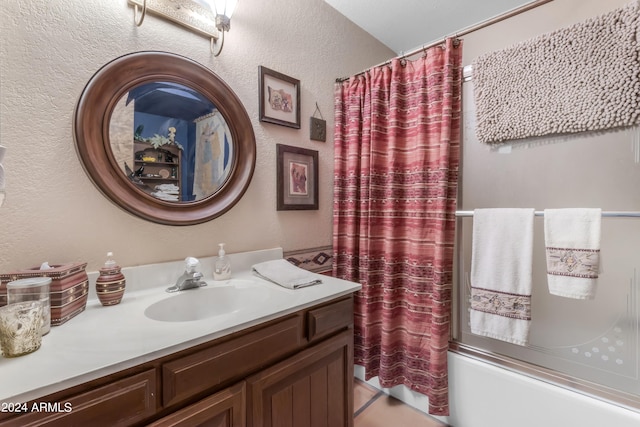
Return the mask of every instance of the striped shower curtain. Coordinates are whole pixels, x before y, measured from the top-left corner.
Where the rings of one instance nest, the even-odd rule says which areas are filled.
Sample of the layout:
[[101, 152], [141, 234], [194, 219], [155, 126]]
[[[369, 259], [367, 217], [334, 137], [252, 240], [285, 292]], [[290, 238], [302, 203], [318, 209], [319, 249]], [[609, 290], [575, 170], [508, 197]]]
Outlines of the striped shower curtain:
[[412, 61], [394, 59], [390, 64], [375, 68], [335, 85], [335, 162], [333, 239], [335, 276], [360, 283], [364, 286], [355, 299], [355, 363], [364, 366], [367, 379], [378, 376], [381, 386], [390, 387], [402, 384], [429, 397], [429, 413], [448, 416], [447, 352], [448, 348], [451, 304], [456, 198], [459, 161], [461, 94], [461, 41], [447, 39], [444, 45], [428, 49], [422, 58]]

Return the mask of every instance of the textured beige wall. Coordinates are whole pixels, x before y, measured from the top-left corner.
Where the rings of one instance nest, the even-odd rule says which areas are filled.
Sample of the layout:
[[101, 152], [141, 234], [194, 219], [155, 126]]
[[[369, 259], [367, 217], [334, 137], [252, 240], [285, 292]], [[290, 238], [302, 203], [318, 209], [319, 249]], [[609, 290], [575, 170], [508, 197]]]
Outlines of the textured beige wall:
[[575, 24], [608, 12], [631, 3], [632, 0], [555, 0], [513, 17], [464, 36], [463, 65], [469, 65], [474, 58], [482, 54], [501, 49], [537, 36], [549, 32]]
[[[475, 135], [475, 111], [472, 81], [464, 83], [463, 94], [463, 159], [461, 188], [463, 209], [486, 207], [534, 207], [538, 209], [569, 207], [601, 207], [607, 210], [640, 210], [640, 196], [633, 189], [640, 186], [640, 165], [634, 162], [633, 152], [630, 148], [634, 135], [634, 129], [559, 135], [516, 141], [512, 149], [492, 150], [490, 145], [480, 143]], [[528, 39], [596, 17], [628, 4], [630, 0], [555, 0], [529, 11], [470, 34], [464, 37], [463, 65], [468, 65], [479, 55], [505, 48]]]
[[[0, 209], [0, 272], [33, 266], [45, 261], [56, 263], [79, 260], [89, 261], [88, 271], [99, 269], [108, 250], [124, 266], [128, 266], [215, 254], [218, 242], [226, 242], [229, 253], [279, 246], [291, 250], [331, 244], [333, 152], [333, 82], [336, 77], [350, 75], [390, 58], [393, 53], [336, 12], [322, 0], [240, 0], [222, 54], [216, 59], [209, 52], [209, 40], [154, 16], [147, 16], [141, 28], [133, 25], [133, 10], [125, 0], [74, 0], [28, 1], [10, 0], [4, 2], [0, 11], [1, 83], [0, 143], [8, 147], [5, 161], [7, 188], [6, 202]], [[257, 162], [254, 177], [243, 199], [226, 214], [205, 224], [186, 227], [163, 226], [139, 219], [120, 209], [98, 191], [83, 170], [75, 150], [72, 129], [73, 109], [87, 81], [102, 65], [119, 56], [141, 50], [159, 50], [184, 55], [209, 67], [232, 87], [247, 109], [257, 138]], [[319, 151], [320, 207], [318, 211], [276, 212], [276, 142]], [[258, 122], [258, 65], [265, 66], [301, 80], [301, 130]], [[308, 123], [317, 102], [327, 122], [328, 138], [326, 143], [310, 141]]]

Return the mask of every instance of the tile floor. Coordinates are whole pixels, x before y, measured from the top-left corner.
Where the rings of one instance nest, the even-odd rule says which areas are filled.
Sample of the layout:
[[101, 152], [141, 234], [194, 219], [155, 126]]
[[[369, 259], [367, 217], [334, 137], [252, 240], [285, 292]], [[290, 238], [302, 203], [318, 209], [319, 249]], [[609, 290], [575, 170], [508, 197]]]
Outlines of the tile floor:
[[354, 427], [446, 427], [447, 425], [411, 407], [358, 379], [354, 379]]

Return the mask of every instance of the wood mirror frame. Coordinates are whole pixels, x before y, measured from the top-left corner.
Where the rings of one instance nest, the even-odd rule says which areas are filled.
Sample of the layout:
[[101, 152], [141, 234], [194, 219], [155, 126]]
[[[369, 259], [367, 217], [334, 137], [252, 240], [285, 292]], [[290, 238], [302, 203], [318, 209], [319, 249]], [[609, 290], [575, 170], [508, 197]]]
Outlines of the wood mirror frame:
[[[239, 201], [251, 181], [256, 161], [256, 144], [252, 124], [242, 103], [228, 85], [209, 69], [198, 63], [182, 56], [163, 52], [137, 52], [117, 58], [105, 65], [90, 79], [79, 100], [74, 115], [74, 134], [77, 151], [84, 169], [100, 191], [117, 205], [129, 212], [147, 220], [166, 225], [191, 225], [206, 222], [223, 214]], [[176, 82], [196, 90], [209, 99], [218, 109], [228, 124], [230, 130], [235, 153], [230, 173], [225, 183], [213, 194], [200, 200], [187, 202], [175, 202], [160, 200], [136, 188], [118, 166], [112, 151], [109, 135], [111, 115], [118, 101], [133, 88], [154, 81]]]

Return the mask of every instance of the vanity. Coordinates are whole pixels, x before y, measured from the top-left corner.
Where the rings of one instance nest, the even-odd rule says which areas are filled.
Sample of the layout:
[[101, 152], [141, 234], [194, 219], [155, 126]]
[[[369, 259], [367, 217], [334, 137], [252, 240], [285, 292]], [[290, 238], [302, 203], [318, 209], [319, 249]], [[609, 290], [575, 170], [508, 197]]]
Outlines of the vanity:
[[[0, 358], [0, 410], [0, 426], [56, 425], [127, 426], [131, 425], [184, 426], [202, 425], [225, 426], [320, 425], [329, 427], [353, 426], [353, 293], [361, 288], [359, 284], [322, 276], [323, 284], [295, 290], [286, 289], [255, 276], [249, 271], [252, 264], [282, 257], [282, 249], [268, 250], [229, 255], [234, 269], [232, 280], [217, 282], [210, 280], [213, 257], [201, 259], [208, 287], [167, 294], [164, 289], [181, 273], [182, 261], [122, 269], [129, 283], [122, 304], [103, 308], [96, 299], [91, 299], [84, 313], [66, 324], [52, 328], [37, 352], [14, 359]], [[197, 300], [211, 311], [197, 308]], [[238, 291], [241, 299], [230, 298]]]

